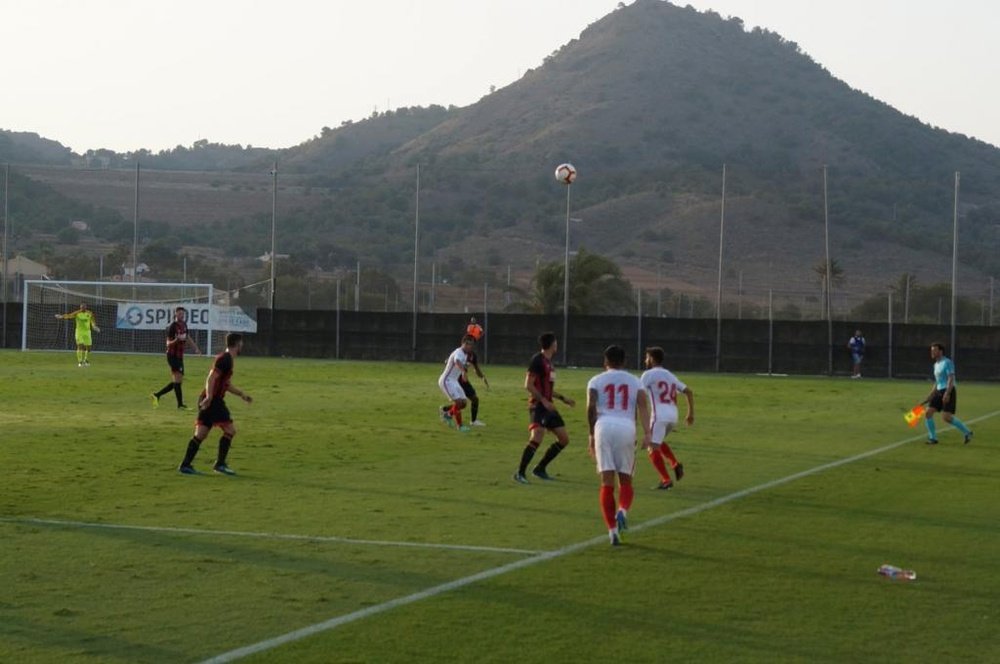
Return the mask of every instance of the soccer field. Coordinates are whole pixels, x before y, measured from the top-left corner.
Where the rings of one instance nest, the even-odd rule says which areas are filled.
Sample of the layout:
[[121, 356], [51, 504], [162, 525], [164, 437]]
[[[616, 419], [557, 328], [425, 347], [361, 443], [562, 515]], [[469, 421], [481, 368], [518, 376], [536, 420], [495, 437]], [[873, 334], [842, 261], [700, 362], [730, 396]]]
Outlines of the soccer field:
[[[673, 491], [653, 491], [658, 479], [644, 454], [637, 455], [636, 496], [625, 546], [610, 548], [598, 506], [598, 480], [586, 451], [585, 383], [597, 369], [559, 370], [559, 390], [577, 399], [576, 409], [562, 408], [572, 444], [549, 468], [556, 481], [519, 485], [510, 480], [527, 438], [523, 367], [484, 367], [493, 389], [479, 388], [485, 426], [464, 434], [445, 428], [437, 419], [439, 365], [238, 358], [233, 382], [255, 397], [251, 405], [229, 398], [238, 433], [228, 460], [238, 477], [176, 473], [192, 429], [193, 412], [177, 412], [170, 394], [153, 410], [147, 395], [169, 380], [162, 356], [93, 355], [90, 368], [77, 368], [72, 354], [0, 352], [2, 420], [0, 520], [0, 662], [194, 662], [245, 657], [246, 662], [571, 662], [575, 661], [878, 662], [999, 662], [1000, 525], [1000, 385], [959, 382], [959, 416], [977, 432], [969, 446], [955, 430], [939, 425], [939, 446], [924, 446], [924, 428], [908, 429], [901, 415], [928, 392], [930, 382], [681, 374], [695, 392], [697, 421], [670, 439], [687, 472]], [[208, 358], [188, 357], [185, 397], [192, 406], [209, 366]], [[883, 562], [917, 570], [915, 582], [896, 582], [875, 575]], [[216, 429], [202, 447], [194, 466], [208, 472], [219, 435]]]

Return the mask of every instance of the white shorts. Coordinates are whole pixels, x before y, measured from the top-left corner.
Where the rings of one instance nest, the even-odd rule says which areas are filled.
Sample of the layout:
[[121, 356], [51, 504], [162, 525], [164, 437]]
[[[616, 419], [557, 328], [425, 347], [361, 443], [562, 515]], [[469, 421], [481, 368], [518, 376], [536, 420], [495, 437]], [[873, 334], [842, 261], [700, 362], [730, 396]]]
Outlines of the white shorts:
[[631, 475], [634, 471], [635, 461], [636, 429], [632, 421], [621, 418], [600, 418], [595, 425], [595, 453], [598, 472], [614, 471]]
[[651, 429], [651, 444], [656, 445], [662, 444], [662, 443], [670, 432], [673, 430], [676, 424], [676, 419], [672, 421], [662, 420], [659, 419], [653, 423]]
[[441, 390], [449, 400], [453, 401], [466, 398], [465, 392], [457, 380], [457, 379], [446, 380], [444, 376], [439, 378], [438, 384]]

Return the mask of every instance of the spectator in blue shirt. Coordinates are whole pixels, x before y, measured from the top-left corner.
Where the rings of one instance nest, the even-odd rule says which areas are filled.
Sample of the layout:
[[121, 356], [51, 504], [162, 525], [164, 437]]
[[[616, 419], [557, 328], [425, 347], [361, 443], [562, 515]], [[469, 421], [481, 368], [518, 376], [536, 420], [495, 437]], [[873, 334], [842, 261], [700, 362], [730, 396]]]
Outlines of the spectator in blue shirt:
[[847, 346], [850, 351], [853, 363], [853, 371], [852, 378], [861, 378], [861, 364], [863, 360], [865, 349], [865, 340], [860, 329], [855, 331], [855, 335], [849, 339]]

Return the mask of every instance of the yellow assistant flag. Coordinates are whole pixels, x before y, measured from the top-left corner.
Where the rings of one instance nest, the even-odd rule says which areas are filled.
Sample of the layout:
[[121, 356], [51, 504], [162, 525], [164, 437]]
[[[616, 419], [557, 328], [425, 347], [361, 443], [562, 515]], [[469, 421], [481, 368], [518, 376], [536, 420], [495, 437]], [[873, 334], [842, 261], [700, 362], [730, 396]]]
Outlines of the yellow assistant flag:
[[904, 414], [904, 419], [910, 427], [915, 427], [925, 412], [925, 407], [921, 404], [913, 407], [911, 410]]

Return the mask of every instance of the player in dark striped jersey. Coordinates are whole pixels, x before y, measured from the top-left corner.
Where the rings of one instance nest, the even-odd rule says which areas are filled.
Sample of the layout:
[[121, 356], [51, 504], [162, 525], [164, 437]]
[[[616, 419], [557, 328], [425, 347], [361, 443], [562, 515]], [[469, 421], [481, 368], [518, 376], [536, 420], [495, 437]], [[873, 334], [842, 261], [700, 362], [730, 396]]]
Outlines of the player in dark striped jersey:
[[157, 392], [151, 394], [153, 406], [158, 407], [160, 397], [171, 391], [175, 393], [178, 409], [186, 410], [187, 406], [183, 403], [182, 386], [184, 371], [184, 353], [186, 347], [189, 343], [196, 353], [201, 354], [201, 350], [192, 337], [188, 336], [188, 329], [186, 323], [186, 310], [179, 306], [175, 308], [174, 320], [168, 327], [166, 333], [166, 357], [171, 374], [171, 381]]
[[545, 332], [538, 339], [541, 349], [531, 359], [526, 376], [524, 386], [529, 394], [529, 441], [522, 454], [520, 465], [512, 478], [517, 482], [527, 484], [526, 473], [527, 467], [544, 438], [545, 430], [551, 431], [558, 439], [547, 450], [541, 461], [532, 469], [532, 474], [541, 479], [552, 479], [547, 472], [547, 465], [570, 443], [563, 419], [554, 406], [553, 399], [557, 399], [571, 407], [575, 405], [575, 401], [553, 390], [556, 375], [550, 360], [558, 350], [558, 344], [554, 333]]
[[229, 391], [250, 404], [253, 400], [247, 393], [232, 385], [231, 381], [234, 369], [234, 360], [239, 354], [242, 348], [242, 335], [237, 333], [229, 333], [226, 338], [227, 349], [215, 357], [204, 388], [199, 399], [199, 408], [194, 435], [189, 442], [185, 456], [178, 469], [181, 474], [198, 474], [192, 464], [201, 444], [207, 436], [212, 427], [221, 427], [223, 434], [219, 441], [218, 454], [213, 470], [218, 473], [228, 475], [237, 474], [227, 466], [227, 456], [236, 430], [224, 400], [225, 394]]

